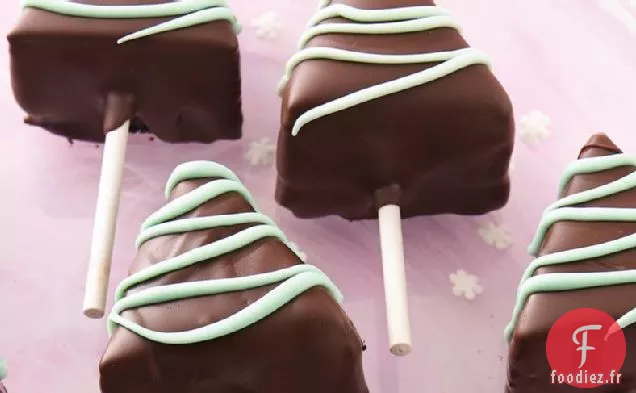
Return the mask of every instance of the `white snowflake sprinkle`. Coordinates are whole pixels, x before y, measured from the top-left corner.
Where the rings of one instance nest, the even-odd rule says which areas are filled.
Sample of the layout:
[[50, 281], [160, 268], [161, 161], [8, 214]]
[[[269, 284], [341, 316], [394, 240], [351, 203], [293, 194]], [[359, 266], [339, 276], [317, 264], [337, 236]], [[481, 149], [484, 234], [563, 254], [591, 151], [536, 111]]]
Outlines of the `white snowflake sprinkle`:
[[306, 253], [303, 252], [296, 243], [292, 242], [289, 242], [288, 245], [293, 252], [304, 262], [308, 261], [307, 260], [307, 256]]
[[269, 165], [273, 162], [276, 150], [276, 144], [266, 137], [255, 141], [251, 142], [245, 154], [245, 159], [253, 165], [261, 165], [265, 166]]
[[505, 249], [509, 247], [512, 242], [512, 238], [509, 230], [505, 226], [501, 224], [497, 224], [493, 222], [486, 222], [479, 227], [478, 232], [479, 235], [486, 244], [493, 246], [498, 249]]
[[272, 40], [277, 38], [282, 27], [282, 23], [279, 21], [278, 14], [274, 11], [270, 11], [260, 15], [252, 20], [251, 25], [255, 30], [257, 37]]
[[520, 134], [525, 140], [531, 143], [537, 143], [549, 137], [551, 133], [549, 127], [551, 122], [549, 117], [541, 111], [535, 110], [521, 117], [519, 126]]
[[483, 287], [479, 284], [479, 280], [477, 276], [470, 274], [463, 270], [459, 268], [455, 273], [451, 273], [449, 276], [450, 281], [453, 286], [452, 291], [455, 296], [462, 296], [469, 300], [475, 299], [477, 295], [483, 293]]

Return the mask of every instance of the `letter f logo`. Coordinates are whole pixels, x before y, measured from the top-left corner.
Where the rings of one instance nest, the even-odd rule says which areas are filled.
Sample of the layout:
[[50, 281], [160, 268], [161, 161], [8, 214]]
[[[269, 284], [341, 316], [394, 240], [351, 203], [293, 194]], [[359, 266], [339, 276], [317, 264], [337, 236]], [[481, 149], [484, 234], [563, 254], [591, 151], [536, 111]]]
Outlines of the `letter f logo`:
[[[622, 329], [614, 317], [601, 310], [590, 308], [579, 308], [567, 312], [557, 319], [549, 331], [546, 342], [546, 356], [551, 370], [556, 370], [557, 374], [564, 375], [563, 383], [576, 388], [592, 388], [617, 382], [608, 378], [603, 380], [591, 378], [592, 373], [596, 378], [599, 374], [610, 375], [613, 369], [615, 374], [620, 372], [626, 357], [626, 349], [625, 336]], [[568, 382], [571, 374], [573, 380]], [[546, 373], [545, 378], [550, 378]]]
[[[588, 341], [588, 331], [593, 330], [601, 330], [603, 325], [587, 325], [581, 327], [573, 332], [572, 339], [575, 344], [580, 345], [576, 350], [581, 352], [581, 362], [578, 368], [580, 369], [586, 362], [587, 354], [588, 351], [595, 350], [596, 348], [587, 345]], [[582, 339], [580, 343], [577, 337], [582, 332]]]

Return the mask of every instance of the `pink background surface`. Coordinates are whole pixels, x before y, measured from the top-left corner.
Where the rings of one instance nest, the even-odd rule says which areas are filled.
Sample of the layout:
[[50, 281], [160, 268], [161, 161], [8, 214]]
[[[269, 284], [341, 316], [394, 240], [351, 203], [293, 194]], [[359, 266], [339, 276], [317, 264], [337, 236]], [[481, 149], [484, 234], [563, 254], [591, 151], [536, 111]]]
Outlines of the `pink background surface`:
[[[596, 0], [489, 0], [446, 0], [439, 3], [452, 10], [464, 26], [464, 34], [472, 45], [491, 54], [494, 71], [510, 93], [518, 120], [535, 109], [550, 117], [549, 136], [535, 144], [525, 140], [520, 126], [515, 151], [510, 204], [500, 211], [483, 217], [422, 217], [404, 221], [414, 350], [407, 358], [395, 358], [388, 353], [376, 221], [349, 223], [337, 218], [299, 220], [273, 202], [274, 169], [272, 165], [253, 165], [244, 158], [251, 143], [267, 137], [273, 143], [278, 130], [279, 100], [274, 91], [286, 60], [294, 51], [297, 40], [314, 7], [314, 1], [282, 0], [258, 1], [238, 0], [231, 2], [243, 23], [242, 44], [245, 127], [242, 141], [200, 145], [171, 146], [140, 136], [132, 136], [127, 158], [111, 285], [122, 279], [134, 254], [133, 243], [142, 220], [162, 204], [162, 189], [169, 173], [179, 162], [208, 158], [230, 166], [244, 181], [260, 205], [308, 255], [309, 261], [321, 267], [335, 280], [346, 296], [344, 305], [366, 341], [365, 370], [371, 392], [418, 392], [425, 388], [440, 393], [503, 391], [506, 349], [502, 331], [509, 317], [519, 276], [530, 259], [525, 252], [543, 208], [554, 199], [560, 171], [575, 156], [589, 134], [600, 131], [608, 133], [624, 150], [636, 152], [633, 124], [636, 101], [636, 37], [629, 32], [636, 30], [603, 12]], [[1, 40], [0, 109], [3, 125], [0, 135], [1, 178], [0, 207], [0, 355], [10, 364], [7, 386], [11, 392], [99, 392], [97, 362], [107, 341], [105, 322], [85, 319], [80, 312], [102, 150], [91, 144], [76, 143], [72, 148], [64, 139], [22, 124], [22, 113], [11, 94], [6, 41]], [[460, 268], [477, 277], [482, 290], [472, 301], [455, 294], [449, 275]], [[277, 38], [260, 38], [251, 20], [267, 12], [275, 12], [280, 23]], [[510, 235], [495, 247], [482, 239], [479, 228], [490, 223], [507, 228]], [[5, 2], [0, 13], [0, 27], [7, 32], [19, 12], [17, 2]]]

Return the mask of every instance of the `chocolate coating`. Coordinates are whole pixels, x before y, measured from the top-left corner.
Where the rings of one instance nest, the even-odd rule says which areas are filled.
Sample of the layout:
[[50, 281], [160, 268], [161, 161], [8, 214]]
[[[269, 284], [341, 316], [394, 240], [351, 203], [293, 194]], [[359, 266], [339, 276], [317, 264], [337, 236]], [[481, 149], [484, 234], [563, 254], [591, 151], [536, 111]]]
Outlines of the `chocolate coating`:
[[[17, 102], [27, 113], [25, 122], [71, 139], [104, 142], [105, 133], [119, 126], [133, 114], [132, 131], [150, 131], [163, 141], [209, 143], [219, 139], [237, 139], [241, 137], [240, 71], [237, 39], [229, 23], [222, 20], [150, 36], [120, 44], [115, 41], [128, 34], [173, 18], [101, 19], [64, 16], [38, 9], [26, 8], [8, 37], [11, 59], [12, 88]], [[108, 5], [164, 3], [168, 1], [85, 0], [81, 3]], [[113, 94], [126, 97], [127, 105], [107, 106], [107, 98]]]
[[[511, 103], [505, 91], [485, 65], [473, 65], [430, 83], [388, 96], [370, 101], [311, 122], [295, 137], [290, 134], [296, 119], [310, 109], [363, 88], [424, 70], [436, 64], [394, 65], [361, 64], [329, 60], [310, 60], [302, 63], [295, 69], [283, 94], [282, 121], [278, 143], [276, 200], [297, 216], [305, 218], [336, 215], [349, 219], [376, 218], [377, 214], [375, 191], [387, 187], [398, 186], [402, 217], [443, 213], [480, 214], [502, 207], [507, 201], [509, 193], [508, 165], [512, 150], [514, 129]], [[327, 47], [381, 54], [412, 54], [454, 50], [469, 46], [456, 30], [448, 28], [439, 28], [425, 32], [379, 35], [347, 34], [330, 34], [317, 36], [309, 42], [308, 47]], [[362, 8], [374, 9], [435, 4], [430, 0], [340, 0], [335, 2]]]
[[[191, 345], [167, 345], [149, 341], [123, 328], [116, 328], [100, 363], [102, 393], [156, 393], [160, 392], [207, 393], [252, 392], [257, 393], [368, 393], [361, 363], [363, 343], [347, 315], [323, 288], [316, 287], [306, 292], [279, 310], [248, 328], [215, 340]], [[155, 331], [184, 331], [212, 323], [237, 312], [261, 297], [274, 286], [266, 286], [261, 288], [183, 300], [126, 311], [123, 316]], [[269, 237], [242, 249], [164, 276], [152, 282], [138, 286], [131, 292], [144, 287], [182, 282], [242, 276], [271, 271], [302, 263], [282, 242]], [[246, 226], [233, 226], [150, 239], [141, 247], [129, 271], [133, 273], [153, 264], [236, 233]], [[238, 193], [228, 193], [204, 204], [183, 217], [196, 217], [252, 211], [251, 207]], [[190, 192], [210, 179], [183, 181], [174, 190], [171, 199]]]
[[[538, 293], [531, 295], [519, 319], [510, 344], [507, 383], [505, 391], [509, 393], [528, 393], [577, 392], [581, 389], [565, 385], [551, 384], [551, 371], [546, 355], [546, 342], [549, 329], [564, 313], [579, 308], [594, 308], [605, 312], [617, 319], [633, 308], [636, 295], [636, 284], [591, 288], [573, 291]], [[636, 223], [612, 222], [559, 221], [551, 227], [541, 247], [539, 256], [605, 242], [636, 232]], [[535, 274], [574, 272], [597, 272], [636, 269], [636, 250], [632, 249], [600, 258], [539, 268]], [[636, 327], [632, 325], [624, 329], [627, 347], [627, 357], [621, 372], [620, 385], [606, 385], [589, 390], [593, 392], [630, 393], [636, 390]], [[634, 171], [635, 167], [621, 167], [601, 172], [574, 176], [568, 184], [563, 196], [574, 194], [612, 182]], [[604, 133], [592, 136], [582, 149], [579, 158], [604, 156], [622, 152]], [[632, 189], [615, 195], [584, 204], [579, 206], [636, 208], [636, 190]]]

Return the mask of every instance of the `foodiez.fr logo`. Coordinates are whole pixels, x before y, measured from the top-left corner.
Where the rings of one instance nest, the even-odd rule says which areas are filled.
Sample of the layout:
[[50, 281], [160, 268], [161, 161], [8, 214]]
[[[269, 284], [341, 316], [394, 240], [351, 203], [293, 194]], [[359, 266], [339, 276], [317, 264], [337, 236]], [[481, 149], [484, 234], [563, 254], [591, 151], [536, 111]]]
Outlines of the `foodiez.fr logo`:
[[580, 388], [592, 388], [608, 384], [621, 384], [620, 370], [625, 360], [626, 354], [626, 346], [625, 337], [622, 330], [614, 319], [608, 314], [596, 309], [584, 308], [570, 311], [559, 318], [551, 328], [547, 338], [546, 347], [547, 358], [552, 370], [550, 377], [553, 384], [565, 384]]

